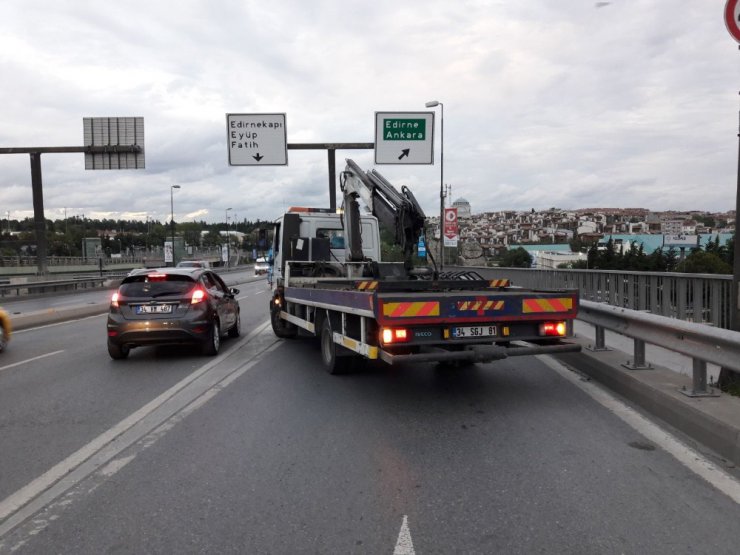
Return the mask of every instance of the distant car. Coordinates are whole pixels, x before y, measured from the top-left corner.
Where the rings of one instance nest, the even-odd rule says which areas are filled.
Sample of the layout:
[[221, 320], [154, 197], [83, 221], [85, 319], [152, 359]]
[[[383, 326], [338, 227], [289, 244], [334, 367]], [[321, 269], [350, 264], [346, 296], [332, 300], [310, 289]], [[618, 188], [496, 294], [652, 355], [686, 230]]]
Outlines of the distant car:
[[268, 273], [270, 267], [268, 261], [263, 257], [258, 257], [255, 261], [254, 270], [256, 275], [263, 275]]
[[222, 335], [238, 337], [241, 331], [240, 308], [235, 296], [240, 290], [227, 287], [220, 277], [211, 270], [199, 268], [159, 268], [126, 276], [112, 297], [107, 322], [107, 344], [109, 355], [114, 359], [125, 359], [133, 347], [170, 344], [199, 344], [205, 355], [218, 355]]
[[211, 267], [209, 261], [199, 260], [192, 260], [188, 261], [182, 261], [177, 263], [176, 267], [181, 268], [200, 268], [207, 269]]

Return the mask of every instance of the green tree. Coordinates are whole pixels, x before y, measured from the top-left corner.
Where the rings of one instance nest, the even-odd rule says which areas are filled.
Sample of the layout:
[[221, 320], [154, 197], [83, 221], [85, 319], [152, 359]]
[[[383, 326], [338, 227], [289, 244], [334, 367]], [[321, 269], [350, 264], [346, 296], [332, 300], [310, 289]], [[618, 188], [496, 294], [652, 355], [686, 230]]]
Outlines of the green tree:
[[517, 248], [508, 250], [504, 252], [499, 261], [499, 265], [503, 267], [528, 268], [532, 266], [532, 257], [522, 246]]
[[177, 225], [177, 232], [182, 235], [186, 244], [194, 246], [200, 246], [201, 240], [201, 232], [202, 226], [200, 223], [192, 222], [185, 222]]
[[676, 266], [676, 271], [684, 273], [726, 274], [732, 274], [732, 267], [721, 259], [716, 253], [703, 251], [699, 250], [695, 250]]
[[221, 244], [221, 240], [220, 236], [217, 231], [211, 230], [207, 234], [203, 236], [203, 247], [213, 247]]

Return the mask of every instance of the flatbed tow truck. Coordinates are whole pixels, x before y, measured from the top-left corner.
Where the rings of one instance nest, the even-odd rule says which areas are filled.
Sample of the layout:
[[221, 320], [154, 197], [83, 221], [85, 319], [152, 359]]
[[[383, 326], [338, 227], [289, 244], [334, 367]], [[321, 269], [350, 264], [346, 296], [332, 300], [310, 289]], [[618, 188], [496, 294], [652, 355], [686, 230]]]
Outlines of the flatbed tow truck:
[[[581, 346], [565, 341], [572, 333], [572, 323], [578, 313], [578, 290], [536, 290], [517, 288], [506, 279], [488, 280], [473, 271], [438, 272], [432, 257], [432, 266], [414, 267], [413, 254], [425, 224], [425, 215], [410, 190], [403, 186], [400, 192], [376, 171], [364, 172], [349, 158], [340, 180], [345, 209], [340, 214], [324, 209], [292, 208], [276, 222], [273, 243], [273, 280], [270, 310], [273, 332], [280, 338], [307, 336], [320, 338], [322, 362], [331, 374], [344, 373], [359, 357], [394, 364], [411, 362], [484, 363], [515, 356], [579, 351]], [[405, 262], [381, 262], [379, 221], [393, 233], [404, 254]], [[364, 202], [371, 214], [360, 214], [359, 199]]]

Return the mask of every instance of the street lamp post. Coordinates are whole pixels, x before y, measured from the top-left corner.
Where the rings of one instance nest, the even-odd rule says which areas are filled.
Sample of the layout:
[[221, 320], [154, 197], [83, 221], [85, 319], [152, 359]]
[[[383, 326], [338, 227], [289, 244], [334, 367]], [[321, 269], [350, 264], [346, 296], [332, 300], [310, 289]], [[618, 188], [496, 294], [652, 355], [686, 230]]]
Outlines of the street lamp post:
[[230, 240], [229, 225], [228, 212], [233, 209], [230, 207], [225, 209], [226, 227], [227, 236], [226, 234], [227, 242], [227, 260], [226, 262], [227, 270], [229, 269], [230, 261]]
[[438, 106], [440, 107], [440, 224], [440, 274], [442, 273], [444, 260], [444, 232], [443, 228], [444, 224], [444, 148], [444, 116], [443, 103], [436, 100], [432, 101], [426, 102], [425, 106], [428, 108], [432, 108]]
[[180, 185], [171, 185], [171, 224], [172, 246], [172, 264], [174, 267], [176, 263], [175, 258], [175, 233], [174, 212], [174, 208], [173, 193], [174, 189], [181, 189]]

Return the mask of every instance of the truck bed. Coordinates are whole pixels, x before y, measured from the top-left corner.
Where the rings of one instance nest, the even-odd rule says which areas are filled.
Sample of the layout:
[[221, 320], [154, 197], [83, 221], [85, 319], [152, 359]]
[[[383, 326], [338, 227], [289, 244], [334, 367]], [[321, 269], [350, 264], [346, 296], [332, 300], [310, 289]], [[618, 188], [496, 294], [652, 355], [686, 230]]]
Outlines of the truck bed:
[[460, 323], [511, 321], [536, 321], [546, 319], [570, 320], [575, 318], [578, 310], [578, 290], [548, 290], [544, 291], [504, 287], [488, 288], [462, 288], [458, 283], [452, 284], [416, 281], [403, 285], [391, 282], [391, 287], [384, 287], [383, 282], [357, 280], [351, 281], [315, 281], [300, 283], [284, 288], [285, 300], [332, 310], [349, 311], [359, 315], [374, 317], [380, 325], [406, 324], [411, 325], [448, 323], [452, 321]]

